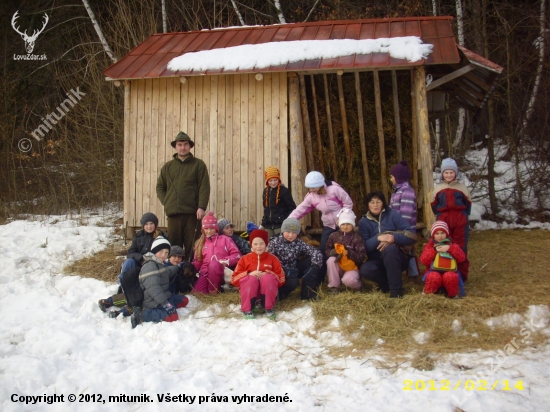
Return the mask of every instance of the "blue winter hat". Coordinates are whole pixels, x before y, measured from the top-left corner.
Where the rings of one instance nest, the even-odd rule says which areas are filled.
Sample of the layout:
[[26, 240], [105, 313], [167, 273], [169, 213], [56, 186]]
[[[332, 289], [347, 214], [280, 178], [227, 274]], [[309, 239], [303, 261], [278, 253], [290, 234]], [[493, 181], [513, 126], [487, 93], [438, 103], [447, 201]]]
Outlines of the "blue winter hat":
[[247, 231], [249, 235], [254, 230], [258, 229], [260, 227], [258, 226], [252, 222], [247, 222]]
[[458, 168], [457, 164], [455, 160], [451, 158], [446, 158], [442, 160], [441, 167], [441, 173], [443, 178], [443, 173], [447, 170], [451, 170], [455, 172], [456, 177], [457, 179], [459, 175]]

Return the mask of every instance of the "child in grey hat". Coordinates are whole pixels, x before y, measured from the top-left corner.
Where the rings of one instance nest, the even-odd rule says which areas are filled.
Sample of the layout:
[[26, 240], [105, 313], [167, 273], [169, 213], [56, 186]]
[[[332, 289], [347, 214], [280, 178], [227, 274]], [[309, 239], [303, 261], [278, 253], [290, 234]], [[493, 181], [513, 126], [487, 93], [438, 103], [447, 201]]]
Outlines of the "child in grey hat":
[[323, 257], [321, 252], [298, 238], [301, 229], [300, 222], [296, 219], [292, 218], [288, 218], [282, 222], [281, 231], [282, 233], [271, 238], [268, 247], [268, 251], [279, 259], [283, 267], [285, 273], [286, 283], [278, 290], [278, 299], [283, 300], [297, 287], [302, 279], [301, 298], [303, 300], [317, 299], [317, 290], [321, 281], [319, 273], [323, 262]]

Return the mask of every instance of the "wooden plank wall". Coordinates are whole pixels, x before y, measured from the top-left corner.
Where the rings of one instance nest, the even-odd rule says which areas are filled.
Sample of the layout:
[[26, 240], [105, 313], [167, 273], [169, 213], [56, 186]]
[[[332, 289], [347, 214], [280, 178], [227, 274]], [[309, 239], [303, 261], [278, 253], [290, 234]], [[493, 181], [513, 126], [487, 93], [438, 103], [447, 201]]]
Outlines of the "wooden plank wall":
[[289, 186], [288, 131], [288, 96], [287, 73], [265, 74], [259, 82], [253, 74], [188, 77], [183, 84], [179, 78], [167, 78], [131, 81], [125, 96], [125, 116], [124, 219], [130, 227], [140, 227], [139, 221], [143, 213], [150, 211], [159, 216], [159, 226], [167, 226], [163, 208], [156, 196], [156, 182], [162, 166], [171, 159], [175, 152], [170, 143], [180, 130], [187, 132], [195, 142], [194, 155], [206, 163], [210, 174], [211, 191], [208, 209], [214, 211], [217, 218], [226, 217], [232, 220], [238, 229], [244, 229], [247, 221], [260, 222], [263, 212], [261, 194], [264, 187], [263, 173], [266, 167], [273, 165], [280, 169], [283, 183]]

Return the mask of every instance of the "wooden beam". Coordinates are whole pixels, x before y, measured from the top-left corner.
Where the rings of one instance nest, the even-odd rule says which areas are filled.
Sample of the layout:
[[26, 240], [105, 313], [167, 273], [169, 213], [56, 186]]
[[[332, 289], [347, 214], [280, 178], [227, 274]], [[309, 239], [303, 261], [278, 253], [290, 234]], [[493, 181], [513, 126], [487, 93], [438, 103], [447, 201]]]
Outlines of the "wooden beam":
[[475, 66], [471, 64], [463, 67], [432, 82], [426, 87], [426, 91], [429, 91], [439, 86], [457, 78], [475, 69]]
[[313, 98], [314, 112], [315, 124], [317, 141], [318, 151], [318, 159], [319, 169], [322, 174], [325, 175], [324, 163], [323, 158], [323, 150], [319, 118], [317, 102], [317, 98], [315, 84], [314, 75], [310, 75], [311, 80], [312, 94]]
[[431, 148], [429, 126], [427, 101], [426, 90], [426, 78], [425, 69], [422, 65], [413, 69], [414, 76], [413, 79], [413, 92], [415, 99], [415, 114], [417, 121], [417, 126], [419, 142], [419, 149], [420, 159], [422, 166], [422, 191], [424, 218], [424, 222], [427, 228], [431, 226], [435, 220], [430, 204], [432, 200], [434, 186], [433, 181], [433, 169], [431, 153]]
[[307, 105], [307, 101], [305, 85], [305, 79], [303, 74], [300, 74], [299, 77], [300, 101], [302, 113], [302, 118], [303, 128], [305, 135], [305, 145], [307, 165], [309, 171], [314, 171], [314, 162], [312, 141], [311, 128], [308, 110]]
[[412, 69], [410, 72], [411, 87], [412, 121], [412, 151], [413, 161], [412, 165], [413, 183], [413, 188], [417, 194], [419, 189], [418, 168], [418, 134], [416, 112], [416, 100], [414, 90], [414, 72]]
[[326, 74], [323, 74], [324, 89], [325, 95], [325, 101], [327, 116], [328, 131], [330, 147], [332, 155], [331, 161], [333, 177], [338, 182], [338, 173], [336, 159], [336, 151], [333, 133], [333, 127], [332, 123], [330, 103], [327, 76]]
[[402, 141], [400, 121], [400, 116], [398, 94], [398, 90], [396, 70], [391, 70], [392, 78], [392, 86], [393, 100], [394, 114], [396, 134], [396, 140], [398, 161], [403, 160], [402, 147]]
[[355, 88], [357, 100], [359, 128], [359, 134], [361, 149], [363, 165], [364, 178], [365, 182], [366, 194], [370, 193], [371, 190], [370, 185], [370, 179], [368, 167], [368, 160], [366, 147], [365, 134], [364, 122], [362, 102], [362, 98], [360, 84], [360, 77], [359, 72], [355, 72]]
[[383, 121], [381, 105], [380, 85], [379, 80], [379, 73], [377, 69], [373, 70], [374, 78], [375, 102], [377, 125], [378, 136], [380, 157], [381, 179], [382, 183], [382, 191], [389, 200], [389, 188], [387, 174], [387, 170], [385, 151], [384, 133], [383, 126]]
[[353, 167], [351, 159], [351, 150], [350, 146], [348, 125], [346, 112], [344, 95], [342, 81], [342, 74], [338, 73], [337, 75], [337, 79], [339, 98], [340, 107], [342, 122], [342, 126], [344, 141], [345, 150], [347, 162], [348, 177], [349, 175], [351, 178]]
[[293, 199], [300, 204], [305, 195], [304, 181], [306, 173], [304, 147], [303, 142], [303, 131], [301, 111], [299, 78], [297, 74], [293, 73], [289, 73], [288, 77], [289, 109], [289, 121], [290, 155], [291, 168], [290, 173], [290, 187]]

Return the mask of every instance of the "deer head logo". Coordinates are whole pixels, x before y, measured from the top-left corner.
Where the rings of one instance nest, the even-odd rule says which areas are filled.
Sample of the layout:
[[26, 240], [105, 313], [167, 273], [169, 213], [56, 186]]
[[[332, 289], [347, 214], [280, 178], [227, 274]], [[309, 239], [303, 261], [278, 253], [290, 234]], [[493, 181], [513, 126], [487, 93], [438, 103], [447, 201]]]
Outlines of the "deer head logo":
[[18, 11], [16, 11], [12, 18], [11, 24], [13, 28], [17, 33], [21, 35], [25, 43], [25, 47], [28, 54], [32, 54], [35, 44], [35, 42], [38, 36], [45, 28], [49, 20], [48, 16], [45, 12], [43, 17], [44, 19], [42, 28], [39, 30], [34, 30], [32, 36], [27, 36], [27, 30], [21, 32], [17, 26], [16, 28], [16, 21], [18, 17]]

